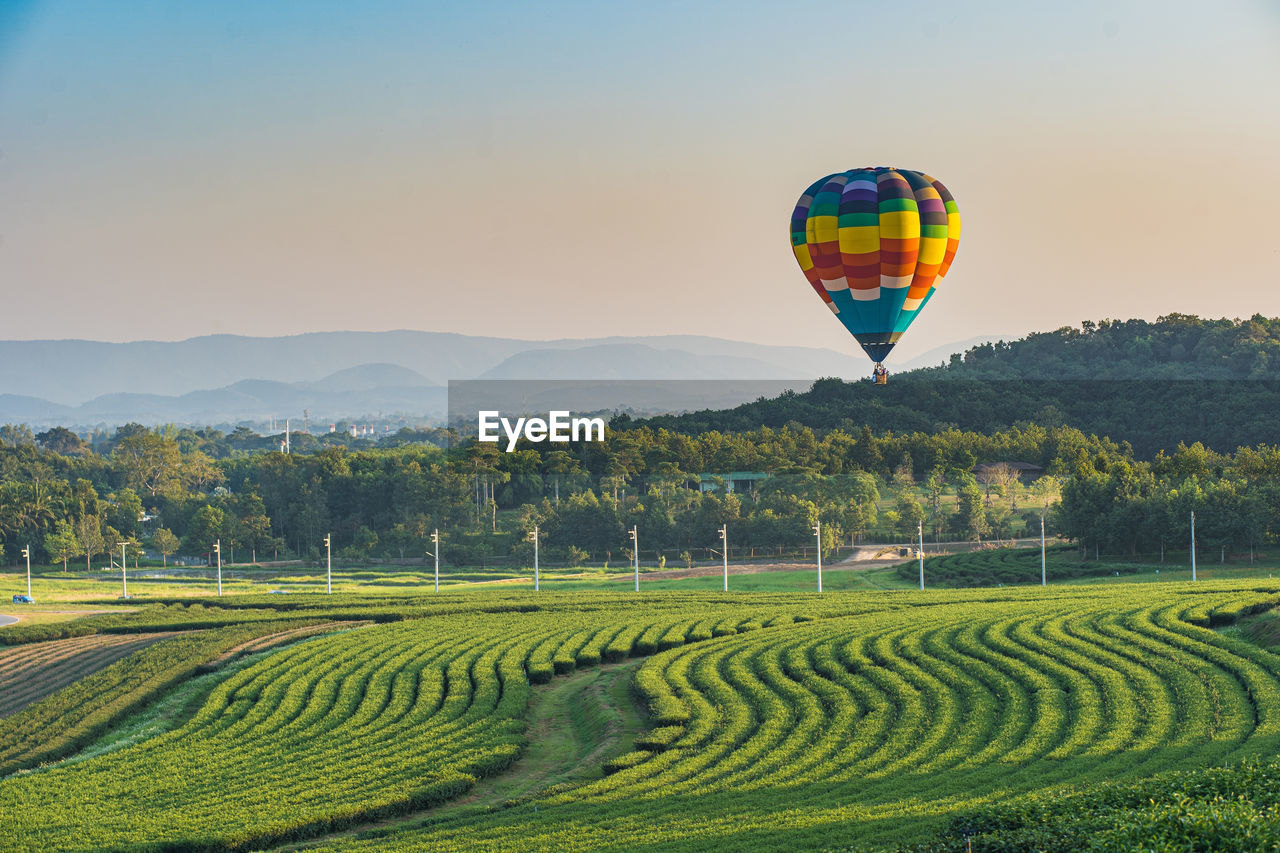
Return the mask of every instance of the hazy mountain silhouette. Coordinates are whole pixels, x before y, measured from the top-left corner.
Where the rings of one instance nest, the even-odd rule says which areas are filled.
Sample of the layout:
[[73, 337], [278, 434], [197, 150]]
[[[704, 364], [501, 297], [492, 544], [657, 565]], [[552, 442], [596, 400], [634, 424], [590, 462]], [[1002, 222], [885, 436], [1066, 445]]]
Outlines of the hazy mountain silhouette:
[[[737, 378], [768, 376], [806, 377], [862, 375], [867, 370], [862, 357], [819, 348], [779, 347], [700, 336], [619, 337], [533, 341], [432, 332], [394, 331], [386, 332], [324, 332], [273, 338], [214, 335], [174, 342], [0, 341], [0, 395], [21, 395], [72, 407], [108, 394], [128, 393], [179, 396], [198, 390], [223, 388], [250, 379], [290, 383], [350, 381], [348, 388], [381, 384], [414, 385], [421, 378], [441, 386], [449, 380], [477, 378], [507, 361], [509, 369], [536, 351], [639, 345], [662, 351], [680, 351], [691, 373], [704, 370], [707, 357], [747, 360], [737, 366], [747, 372]], [[620, 368], [626, 363], [625, 351], [598, 350], [593, 357]], [[401, 382], [383, 373], [394, 366], [416, 373]], [[334, 379], [332, 375], [354, 368], [375, 372]], [[616, 378], [654, 378], [637, 369]], [[678, 357], [662, 368], [674, 372]]]
[[223, 424], [300, 415], [307, 408], [314, 423], [395, 414], [421, 418], [444, 414], [446, 382], [465, 379], [730, 379], [805, 380], [825, 376], [861, 376], [868, 370], [865, 357], [818, 348], [772, 346], [693, 335], [531, 341], [427, 332], [387, 332], [326, 332], [274, 338], [215, 335], [174, 342], [0, 341], [0, 422], [87, 427], [136, 421], [144, 423]]

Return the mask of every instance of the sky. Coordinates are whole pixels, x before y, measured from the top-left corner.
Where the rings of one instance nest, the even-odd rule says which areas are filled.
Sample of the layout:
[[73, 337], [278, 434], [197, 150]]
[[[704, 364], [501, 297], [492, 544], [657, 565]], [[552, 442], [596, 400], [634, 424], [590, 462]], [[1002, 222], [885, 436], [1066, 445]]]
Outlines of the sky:
[[0, 339], [176, 340], [211, 333], [273, 335], [325, 330], [415, 329], [538, 339], [685, 333], [857, 352], [855, 343], [810, 290], [789, 249], [788, 220], [799, 194], [817, 177], [857, 166], [890, 165], [930, 172], [952, 190], [965, 222], [953, 269], [897, 350], [902, 357], [981, 334], [1011, 337], [1094, 319], [1193, 313], [1210, 316], [1280, 315], [1280, 230], [1275, 226], [1280, 170], [1280, 6], [1273, 0], [1029, 3], [860, 2], [326, 2], [0, 0]]

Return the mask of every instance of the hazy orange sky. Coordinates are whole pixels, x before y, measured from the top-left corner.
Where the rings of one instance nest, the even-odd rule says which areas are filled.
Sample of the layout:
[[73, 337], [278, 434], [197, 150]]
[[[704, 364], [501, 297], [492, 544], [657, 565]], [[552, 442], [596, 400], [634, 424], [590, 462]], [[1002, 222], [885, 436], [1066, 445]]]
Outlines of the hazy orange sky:
[[765, 343], [821, 345], [855, 353], [857, 347], [808, 287], [790, 252], [787, 222], [800, 191], [823, 174], [869, 164], [926, 170], [952, 189], [965, 221], [953, 270], [894, 356], [981, 334], [1016, 334], [1105, 317], [1279, 314], [1280, 4], [1273, 1], [1044, 3], [814, 2], [475, 3], [5, 2], [0, 7], [0, 338], [176, 339], [216, 332], [268, 335], [321, 330], [406, 328], [533, 338], [700, 333]]

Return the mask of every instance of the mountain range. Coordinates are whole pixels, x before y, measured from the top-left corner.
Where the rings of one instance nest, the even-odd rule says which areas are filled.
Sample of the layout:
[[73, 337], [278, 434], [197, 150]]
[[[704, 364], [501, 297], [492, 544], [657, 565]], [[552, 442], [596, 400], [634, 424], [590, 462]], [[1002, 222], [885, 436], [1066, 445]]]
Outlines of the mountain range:
[[[865, 358], [820, 348], [772, 346], [705, 336], [679, 335], [537, 341], [418, 331], [338, 332], [262, 338], [227, 335], [203, 336], [175, 342], [145, 341], [119, 343], [79, 340], [0, 341], [0, 422], [26, 423], [34, 427], [58, 425], [82, 428], [131, 422], [221, 425], [301, 416], [305, 408], [314, 422], [397, 415], [419, 419], [443, 416], [448, 381], [472, 379], [721, 380], [809, 380], [823, 376], [860, 376], [868, 372]], [[946, 358], [930, 352], [912, 362], [935, 363]]]

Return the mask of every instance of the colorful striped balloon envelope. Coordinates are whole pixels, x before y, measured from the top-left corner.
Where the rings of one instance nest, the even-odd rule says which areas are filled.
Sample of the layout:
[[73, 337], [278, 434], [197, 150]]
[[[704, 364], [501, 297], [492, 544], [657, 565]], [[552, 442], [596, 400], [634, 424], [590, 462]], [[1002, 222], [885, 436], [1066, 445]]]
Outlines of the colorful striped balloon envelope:
[[791, 219], [791, 240], [795, 256], [812, 287], [875, 362], [882, 362], [934, 293], [937, 284], [949, 269], [957, 248], [962, 224], [954, 198], [941, 182], [921, 172], [887, 167], [867, 167], [829, 175], [812, 184], [800, 198]]

